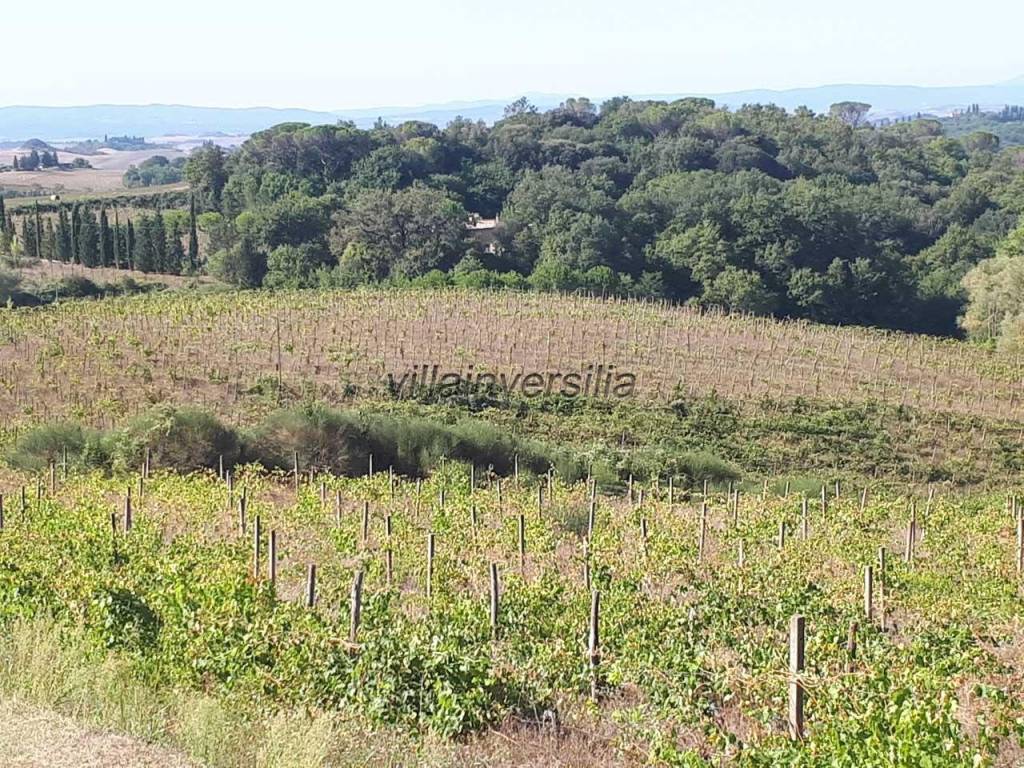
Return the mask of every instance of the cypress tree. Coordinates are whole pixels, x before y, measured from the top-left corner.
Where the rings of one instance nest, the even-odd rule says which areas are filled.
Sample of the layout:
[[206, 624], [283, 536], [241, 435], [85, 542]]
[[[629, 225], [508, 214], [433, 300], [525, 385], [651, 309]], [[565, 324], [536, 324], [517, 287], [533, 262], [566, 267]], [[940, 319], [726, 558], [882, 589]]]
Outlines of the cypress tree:
[[75, 263], [79, 263], [79, 234], [81, 222], [81, 209], [78, 203], [72, 205], [71, 218], [71, 260]]
[[136, 235], [133, 223], [130, 218], [127, 223], [125, 241], [126, 247], [125, 252], [127, 256], [128, 264], [128, 268], [132, 270], [136, 269]]
[[72, 244], [70, 227], [67, 211], [62, 205], [58, 212], [56, 239], [56, 255], [59, 260], [66, 263], [73, 260]]
[[81, 209], [80, 216], [78, 243], [78, 260], [83, 266], [92, 267], [98, 266], [100, 261], [98, 225], [94, 216], [88, 209]]
[[113, 261], [113, 247], [111, 234], [105, 206], [100, 209], [99, 224], [100, 259], [103, 266], [108, 267], [112, 265]]
[[154, 217], [144, 215], [140, 218], [136, 238], [135, 257], [134, 262], [135, 268], [144, 273], [156, 271], [159, 256], [152, 236], [154, 229]]
[[155, 254], [153, 271], [159, 271], [167, 266], [167, 237], [164, 219], [160, 210], [157, 210], [156, 214], [152, 217], [150, 237]]
[[20, 170], [19, 159], [17, 155], [15, 155], [14, 154], [12, 163], [13, 165], [13, 170], [17, 171]]
[[188, 267], [190, 272], [194, 272], [198, 266], [199, 248], [198, 241], [195, 199], [194, 194], [190, 194], [190, 213], [189, 234], [188, 257]]
[[121, 269], [121, 230], [119, 222], [118, 211], [116, 205], [114, 208], [114, 214], [113, 249], [114, 268]]
[[34, 223], [36, 246], [35, 248], [37, 257], [42, 258], [43, 254], [42, 245], [42, 237], [43, 233], [40, 218], [38, 202], [34, 203]]
[[33, 258], [38, 258], [37, 242], [33, 217], [28, 216], [22, 216], [22, 222], [21, 243], [26, 257]]
[[185, 250], [182, 244], [181, 237], [175, 232], [171, 232], [168, 236], [166, 251], [166, 258], [165, 271], [174, 274], [181, 274], [182, 268], [186, 258]]
[[5, 205], [4, 199], [2, 195], [0, 195], [0, 232], [7, 233], [8, 230], [7, 225], [7, 221]]
[[45, 258], [52, 260], [57, 259], [57, 248], [56, 235], [52, 219], [48, 218], [45, 223], [45, 232], [42, 244], [42, 251]]

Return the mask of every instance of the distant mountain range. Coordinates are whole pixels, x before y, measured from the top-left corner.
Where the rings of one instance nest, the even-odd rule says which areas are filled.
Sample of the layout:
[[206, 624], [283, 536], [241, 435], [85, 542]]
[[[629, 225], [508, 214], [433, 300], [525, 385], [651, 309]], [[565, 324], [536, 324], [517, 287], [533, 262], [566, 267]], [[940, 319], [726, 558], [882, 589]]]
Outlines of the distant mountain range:
[[[511, 98], [455, 102], [408, 107], [383, 107], [318, 111], [301, 109], [196, 107], [183, 105], [97, 105], [66, 107], [16, 106], [0, 107], [0, 141], [22, 141], [33, 137], [50, 141], [97, 138], [107, 135], [165, 136], [170, 135], [200, 136], [220, 134], [245, 135], [282, 122], [332, 123], [344, 119], [369, 128], [379, 117], [392, 123], [413, 119], [444, 125], [456, 116], [489, 122], [499, 119]], [[941, 116], [976, 103], [983, 109], [998, 109], [1008, 104], [1024, 104], [1024, 77], [998, 84], [973, 86], [937, 87], [844, 84], [782, 90], [752, 90], [713, 94], [637, 94], [632, 98], [669, 100], [689, 96], [704, 96], [731, 108], [753, 103], [775, 104], [791, 110], [803, 105], [819, 113], [838, 101], [856, 100], [871, 103], [873, 119], [926, 113]], [[568, 94], [526, 94], [539, 109], [548, 109], [564, 101]]]

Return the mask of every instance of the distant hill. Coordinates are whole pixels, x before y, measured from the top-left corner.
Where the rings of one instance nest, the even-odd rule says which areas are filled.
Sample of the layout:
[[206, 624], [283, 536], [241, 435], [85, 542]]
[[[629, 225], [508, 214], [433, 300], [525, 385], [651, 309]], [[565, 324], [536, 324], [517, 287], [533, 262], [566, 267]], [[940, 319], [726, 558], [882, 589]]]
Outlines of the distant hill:
[[[187, 136], [227, 134], [249, 134], [282, 122], [328, 124], [349, 119], [361, 127], [370, 127], [379, 117], [391, 123], [414, 119], [444, 125], [457, 116], [490, 122], [501, 118], [505, 105], [515, 97], [402, 107], [381, 107], [320, 111], [300, 109], [195, 107], [184, 105], [99, 105], [68, 107], [43, 107], [21, 106], [0, 107], [0, 143], [34, 137], [46, 141], [91, 139], [113, 134], [147, 137], [174, 135]], [[821, 113], [835, 102], [853, 100], [872, 104], [871, 118], [880, 119], [925, 113], [946, 116], [973, 103], [985, 110], [997, 110], [1008, 104], [1024, 104], [1024, 76], [1004, 83], [988, 85], [947, 87], [847, 84], [780, 90], [751, 90], [712, 94], [689, 93], [632, 95], [637, 99], [674, 99], [689, 96], [709, 97], [719, 104], [736, 108], [751, 103], [774, 104], [790, 110], [804, 106]], [[574, 94], [526, 94], [539, 109], [549, 109]], [[592, 98], [599, 103], [608, 95]]]

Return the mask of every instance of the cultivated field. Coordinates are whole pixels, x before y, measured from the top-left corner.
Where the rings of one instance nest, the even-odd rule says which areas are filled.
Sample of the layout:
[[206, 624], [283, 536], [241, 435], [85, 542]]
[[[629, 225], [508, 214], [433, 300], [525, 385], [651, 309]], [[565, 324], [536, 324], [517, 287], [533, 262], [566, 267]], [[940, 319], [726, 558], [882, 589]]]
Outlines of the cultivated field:
[[[663, 765], [1012, 766], [1024, 759], [1024, 604], [1018, 514], [1003, 495], [942, 498], [893, 494], [882, 487], [834, 489], [802, 506], [801, 496], [718, 491], [702, 497], [654, 481], [617, 498], [541, 478], [496, 479], [450, 464], [421, 485], [388, 477], [270, 476], [243, 469], [229, 483], [211, 475], [100, 478], [53, 473], [19, 492], [17, 476], [6, 478], [0, 611], [14, 626], [0, 646], [0, 691], [23, 694], [96, 723], [181, 747], [208, 765]], [[61, 647], [43, 615], [70, 622]], [[798, 634], [805, 649], [795, 658], [788, 649]], [[107, 648], [107, 659], [83, 653], [89, 647]]]
[[731, 400], [756, 404], [763, 398], [861, 402], [869, 400], [955, 414], [1019, 420], [1024, 414], [1021, 358], [949, 340], [708, 313], [657, 304], [554, 296], [425, 291], [421, 292], [362, 292], [234, 293], [135, 297], [95, 303], [68, 303], [33, 311], [0, 311], [0, 407], [6, 427], [22, 421], [74, 415], [102, 424], [162, 401], [200, 405], [238, 420], [245, 393], [267, 378], [336, 402], [354, 387], [365, 393], [385, 394], [388, 373], [397, 379], [423, 365], [438, 366], [441, 372], [489, 371], [510, 377], [526, 372], [580, 372], [599, 365], [636, 374], [636, 398], [667, 403], [680, 394], [716, 394]]

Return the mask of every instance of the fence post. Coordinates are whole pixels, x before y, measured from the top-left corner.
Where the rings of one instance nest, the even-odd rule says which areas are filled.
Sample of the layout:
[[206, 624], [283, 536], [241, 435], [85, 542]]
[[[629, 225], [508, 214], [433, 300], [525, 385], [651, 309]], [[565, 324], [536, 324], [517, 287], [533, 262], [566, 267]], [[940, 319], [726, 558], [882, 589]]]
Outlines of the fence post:
[[600, 591], [594, 588], [592, 595], [589, 622], [589, 632], [588, 645], [589, 665], [591, 681], [591, 699], [596, 701], [598, 693], [599, 683], [598, 678], [600, 659], [599, 626], [600, 598]]
[[349, 641], [354, 644], [356, 642], [361, 618], [361, 610], [364, 570], [358, 570], [355, 575], [351, 589], [350, 608], [350, 620]]
[[886, 571], [886, 547], [879, 547], [878, 552], [878, 594], [880, 629], [884, 632], [886, 629], [886, 587], [885, 577]]
[[805, 618], [801, 615], [794, 615], [791, 619], [789, 641], [789, 678], [788, 715], [790, 738], [794, 740], [802, 740], [804, 736], [804, 714], [805, 692], [800, 681], [800, 676], [804, 669], [805, 661]]
[[306, 607], [311, 608], [315, 605], [316, 591], [316, 565], [313, 563], [308, 564], [306, 586]]
[[873, 569], [871, 565], [867, 565], [864, 569], [864, 612], [866, 620], [870, 623], [873, 619], [874, 612], [873, 609]]
[[496, 641], [499, 637], [498, 619], [499, 615], [499, 591], [500, 587], [499, 582], [498, 568], [496, 563], [490, 562], [490, 622], [492, 637]]
[[269, 580], [272, 588], [275, 588], [275, 595], [276, 593], [277, 567], [277, 534], [276, 530], [271, 530], [269, 534], [268, 559], [268, 568]]
[[427, 562], [426, 585], [426, 597], [429, 603], [432, 596], [432, 585], [434, 564], [435, 548], [435, 533], [429, 532], [427, 540]]
[[253, 579], [258, 582], [260, 577], [260, 561], [261, 539], [261, 521], [259, 515], [255, 515], [253, 522], [253, 533], [252, 552], [253, 558], [252, 567]]

